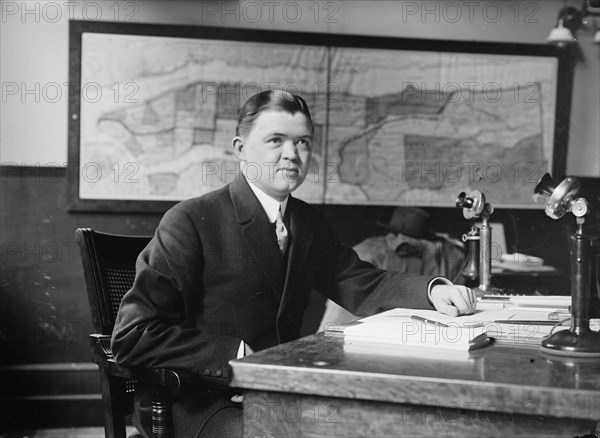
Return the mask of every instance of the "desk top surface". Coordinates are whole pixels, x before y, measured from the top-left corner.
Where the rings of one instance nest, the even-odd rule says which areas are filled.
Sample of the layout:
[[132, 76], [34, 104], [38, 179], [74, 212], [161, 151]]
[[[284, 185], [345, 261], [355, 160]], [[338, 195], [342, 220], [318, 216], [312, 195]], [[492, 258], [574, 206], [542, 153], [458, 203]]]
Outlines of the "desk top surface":
[[518, 346], [492, 345], [470, 352], [468, 357], [457, 359], [445, 358], [440, 350], [439, 357], [427, 358], [402, 355], [351, 353], [344, 351], [343, 333], [319, 333], [292, 342], [268, 349], [231, 362], [233, 370], [233, 386], [254, 390], [277, 391], [398, 403], [425, 404], [434, 406], [475, 404], [474, 408], [510, 411], [528, 409], [533, 414], [577, 418], [600, 419], [600, 360], [582, 360], [566, 359], [545, 354], [538, 349]]

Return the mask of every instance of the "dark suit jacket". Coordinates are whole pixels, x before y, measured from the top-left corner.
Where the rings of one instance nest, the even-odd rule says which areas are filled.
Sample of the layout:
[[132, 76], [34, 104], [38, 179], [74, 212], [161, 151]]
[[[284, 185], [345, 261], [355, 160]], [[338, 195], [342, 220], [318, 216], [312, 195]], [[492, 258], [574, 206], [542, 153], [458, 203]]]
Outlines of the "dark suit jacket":
[[274, 228], [244, 177], [240, 174], [235, 182], [209, 194], [179, 203], [165, 214], [152, 240], [139, 256], [134, 287], [123, 297], [112, 339], [112, 348], [117, 362], [127, 367], [165, 367], [190, 370], [202, 376], [207, 382], [226, 385], [230, 376], [228, 361], [235, 358], [241, 339], [256, 351], [297, 338], [305, 309], [313, 287], [342, 306], [362, 316], [395, 307], [432, 308], [425, 293], [430, 277], [394, 273], [376, 269], [371, 264], [361, 261], [352, 249], [339, 244], [320, 212], [303, 201], [290, 197], [285, 218], [291, 238], [288, 247], [287, 264], [280, 255]]

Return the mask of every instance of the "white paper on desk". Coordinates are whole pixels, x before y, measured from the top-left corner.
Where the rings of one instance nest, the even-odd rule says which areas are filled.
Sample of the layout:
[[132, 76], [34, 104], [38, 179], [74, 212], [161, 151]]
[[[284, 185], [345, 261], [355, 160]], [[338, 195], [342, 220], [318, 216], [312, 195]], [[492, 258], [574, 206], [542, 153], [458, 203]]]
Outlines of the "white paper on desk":
[[559, 309], [563, 310], [568, 308], [571, 304], [571, 296], [556, 295], [542, 296], [535, 295], [529, 296], [487, 295], [483, 298], [478, 299], [477, 304], [478, 308], [484, 309], [505, 307], [521, 307], [547, 309], [557, 310]]
[[558, 309], [567, 309], [571, 304], [572, 299], [571, 296], [533, 296], [511, 296], [509, 301], [514, 305], [521, 307], [552, 307]]
[[[550, 325], [519, 324], [490, 323], [487, 328], [489, 336], [495, 339], [497, 343], [505, 344], [531, 346], [539, 345], [544, 338], [551, 334], [554, 327]], [[568, 329], [568, 325], [561, 328], [557, 328], [557, 330]]]
[[[539, 345], [544, 338], [555, 332], [569, 329], [570, 325], [568, 321], [559, 326], [557, 321], [556, 326], [550, 325], [524, 324], [498, 323], [491, 323], [487, 325], [487, 332], [490, 337], [494, 337], [497, 342], [511, 344], [534, 345]], [[589, 323], [590, 330], [600, 331], [600, 319], [591, 319]]]
[[[418, 347], [436, 350], [442, 349], [468, 352], [471, 348], [470, 341], [482, 333], [513, 344], [534, 344], [547, 335], [551, 326], [544, 326], [544, 330], [537, 330], [536, 326], [512, 324], [508, 325], [495, 323], [496, 320], [532, 320], [547, 321], [548, 312], [522, 310], [518, 308], [491, 310], [478, 310], [473, 314], [454, 317], [431, 310], [396, 308], [373, 316], [361, 319], [358, 324], [344, 329], [345, 345], [355, 345], [344, 350], [371, 352], [388, 349], [395, 349], [407, 347], [414, 348]], [[447, 328], [424, 324], [411, 319], [412, 314], [449, 325]], [[372, 348], [367, 346], [373, 344]]]
[[424, 348], [420, 348], [409, 346], [403, 346], [383, 344], [377, 344], [370, 342], [353, 342], [351, 343], [345, 343], [343, 348], [345, 353], [356, 354], [362, 354], [403, 357], [413, 357], [421, 359], [436, 360], [445, 362], [450, 361], [468, 361], [470, 357], [470, 352], [465, 350], [459, 350], [445, 349], [442, 355], [438, 349]]
[[[485, 327], [478, 321], [469, 321], [465, 318], [455, 318], [430, 310], [400, 309], [395, 309], [367, 318], [362, 319], [360, 323], [344, 330], [345, 343], [378, 343], [387, 345], [440, 348], [465, 351], [485, 345]], [[432, 320], [441, 322], [445, 325], [435, 325], [411, 319], [412, 314]]]
[[473, 314], [454, 317], [432, 310], [397, 308], [393, 309], [368, 317], [358, 320], [362, 323], [381, 321], [386, 321], [391, 319], [410, 320], [411, 315], [414, 315], [438, 321], [446, 324], [451, 323], [461, 325], [468, 323], [480, 323], [492, 322], [496, 320], [516, 319], [525, 320], [537, 320], [544, 321], [548, 320], [548, 315], [552, 310], [546, 309], [542, 311], [538, 310], [524, 310], [517, 307], [512, 308], [488, 310], [476, 310]]

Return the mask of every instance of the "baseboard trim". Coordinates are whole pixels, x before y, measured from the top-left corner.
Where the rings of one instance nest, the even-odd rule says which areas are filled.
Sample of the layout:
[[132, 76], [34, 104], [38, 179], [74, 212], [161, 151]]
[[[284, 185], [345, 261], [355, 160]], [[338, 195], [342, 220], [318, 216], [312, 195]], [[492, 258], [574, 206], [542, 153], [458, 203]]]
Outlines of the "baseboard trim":
[[70, 427], [103, 426], [103, 411], [97, 364], [90, 363], [39, 363], [6, 365], [0, 366], [0, 425], [5, 425], [12, 429], [26, 427], [44, 428], [51, 427]]

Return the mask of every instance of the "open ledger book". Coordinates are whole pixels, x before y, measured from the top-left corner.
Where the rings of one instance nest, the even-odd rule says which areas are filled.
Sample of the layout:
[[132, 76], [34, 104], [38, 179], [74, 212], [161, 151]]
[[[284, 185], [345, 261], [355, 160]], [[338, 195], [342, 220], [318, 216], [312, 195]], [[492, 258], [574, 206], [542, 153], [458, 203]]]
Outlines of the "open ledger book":
[[346, 327], [344, 333], [345, 351], [354, 352], [382, 353], [386, 348], [388, 353], [407, 348], [420, 349], [424, 352], [434, 350], [445, 350], [449, 352], [466, 352], [489, 344], [490, 340], [486, 332], [486, 327], [482, 322], [470, 321], [464, 317], [451, 317], [432, 310], [400, 309], [394, 309], [360, 320], [357, 324]]

